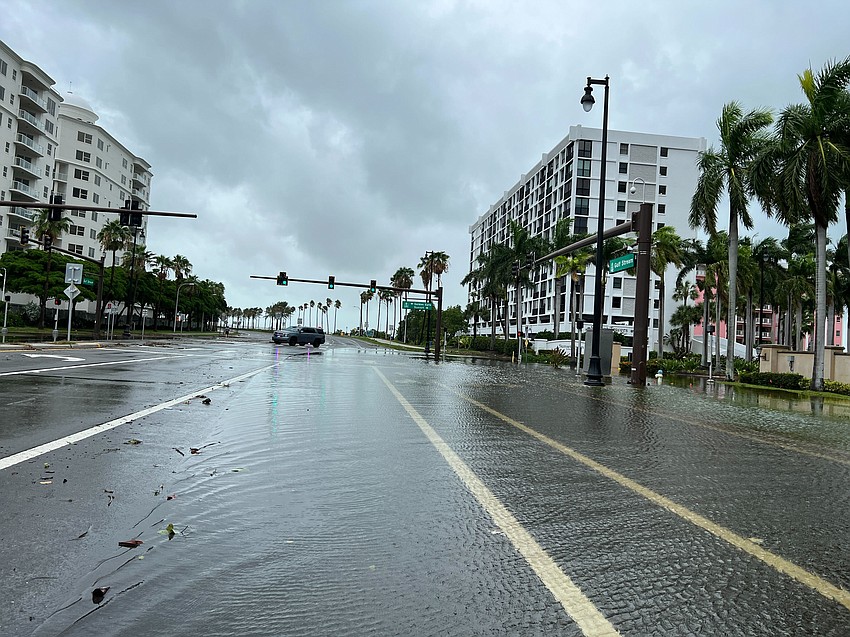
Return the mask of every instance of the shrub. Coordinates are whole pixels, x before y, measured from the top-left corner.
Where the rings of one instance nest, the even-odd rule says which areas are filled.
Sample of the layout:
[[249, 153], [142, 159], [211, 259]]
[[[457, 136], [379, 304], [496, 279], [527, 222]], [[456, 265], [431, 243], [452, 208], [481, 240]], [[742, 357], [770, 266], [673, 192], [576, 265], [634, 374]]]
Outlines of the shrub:
[[743, 383], [764, 386], [793, 390], [804, 390], [808, 388], [808, 380], [799, 374], [785, 373], [757, 372], [742, 372], [739, 376], [739, 381]]

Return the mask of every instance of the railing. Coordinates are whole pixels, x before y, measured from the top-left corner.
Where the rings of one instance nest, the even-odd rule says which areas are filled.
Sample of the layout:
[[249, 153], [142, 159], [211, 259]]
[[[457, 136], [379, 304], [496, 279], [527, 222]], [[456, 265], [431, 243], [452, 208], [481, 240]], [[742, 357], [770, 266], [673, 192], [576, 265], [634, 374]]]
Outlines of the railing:
[[40, 130], [44, 130], [44, 126], [42, 121], [31, 114], [27, 111], [20, 109], [19, 112], [19, 117], [25, 120], [35, 127]]
[[18, 133], [16, 138], [17, 142], [21, 143], [29, 147], [39, 154], [44, 156], [44, 147], [38, 144], [28, 137], [20, 133]]
[[67, 183], [68, 177], [68, 173], [66, 172], [59, 172], [55, 174], [55, 179], [59, 181], [66, 181]]
[[39, 174], [37, 167], [27, 160], [21, 157], [15, 157], [14, 165], [24, 169], [34, 174]]
[[37, 197], [34, 189], [20, 181], [14, 180], [12, 183], [12, 187], [15, 189], [25, 193], [33, 197]]
[[40, 106], [45, 110], [47, 110], [47, 102], [41, 98], [39, 96], [37, 93], [28, 87], [24, 86], [21, 86], [20, 94], [24, 95], [34, 102]]
[[10, 213], [29, 220], [34, 220], [36, 214], [33, 210], [25, 208], [14, 206], [16, 207], [11, 207], [9, 211]]

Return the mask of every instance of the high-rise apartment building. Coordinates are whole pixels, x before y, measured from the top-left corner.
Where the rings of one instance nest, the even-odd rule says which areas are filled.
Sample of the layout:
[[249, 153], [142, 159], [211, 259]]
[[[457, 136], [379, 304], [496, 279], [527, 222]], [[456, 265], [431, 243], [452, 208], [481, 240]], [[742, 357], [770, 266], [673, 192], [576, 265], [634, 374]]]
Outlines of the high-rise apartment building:
[[[552, 239], [558, 220], [568, 219], [572, 234], [596, 232], [599, 206], [602, 130], [573, 125], [566, 137], [547, 153], [471, 226], [470, 269], [476, 269], [478, 256], [489, 251], [494, 244], [511, 243], [510, 220], [519, 224], [532, 235]], [[690, 202], [698, 180], [697, 156], [707, 148], [705, 138], [689, 138], [609, 130], [608, 137], [604, 223], [606, 229], [628, 220], [644, 201], [653, 203], [653, 230], [666, 225], [674, 226], [682, 238], [694, 236], [687, 222]], [[530, 289], [523, 290], [520, 322], [529, 332], [554, 331], [555, 312], [560, 312], [560, 331], [572, 330], [569, 285], [560, 286], [560, 298], [555, 299], [555, 263], [549, 263], [537, 268]], [[608, 276], [604, 306], [604, 327], [631, 334], [634, 318], [636, 278], [622, 271]], [[497, 324], [492, 326], [488, 299], [472, 283], [469, 290], [469, 302], [477, 300], [483, 309], [483, 318], [479, 326], [480, 333], [502, 333], [501, 307], [497, 309]], [[650, 348], [657, 344], [660, 306], [658, 277], [652, 275], [650, 306]], [[586, 276], [588, 282], [578, 309], [582, 320], [590, 321], [592, 317], [595, 268], [589, 264]], [[509, 334], [515, 334], [517, 327], [515, 290], [510, 289], [508, 302]], [[668, 270], [665, 280], [668, 298], [674, 288], [676, 273]], [[667, 330], [674, 303], [664, 303]]]
[[[100, 259], [103, 251], [97, 235], [106, 223], [118, 218], [116, 214], [79, 210], [75, 206], [123, 207], [127, 201], [137, 201], [142, 210], [148, 209], [152, 174], [150, 164], [130, 151], [97, 123], [98, 117], [86, 101], [70, 93], [63, 97], [54, 89], [55, 81], [38, 67], [24, 60], [0, 40], [0, 142], [5, 152], [0, 155], [0, 199], [30, 203], [50, 201], [51, 195], [61, 195], [67, 205], [64, 215], [72, 220], [69, 230], [55, 241], [54, 246], [91, 259]], [[19, 242], [21, 227], [32, 228], [37, 209], [12, 206], [0, 208], [1, 255], [4, 251], [27, 249]], [[31, 299], [23, 295], [13, 295], [12, 303], [24, 303]], [[138, 238], [146, 231], [146, 218]], [[92, 310], [83, 303], [81, 310]]]

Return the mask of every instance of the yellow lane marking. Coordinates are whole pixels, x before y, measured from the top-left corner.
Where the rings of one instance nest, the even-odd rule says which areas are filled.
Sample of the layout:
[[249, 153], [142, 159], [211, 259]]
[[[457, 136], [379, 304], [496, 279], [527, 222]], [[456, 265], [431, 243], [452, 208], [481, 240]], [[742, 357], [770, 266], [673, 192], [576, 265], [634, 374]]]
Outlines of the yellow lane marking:
[[595, 606], [561, 569], [511, 513], [402, 395], [380, 370], [373, 368], [406, 411], [495, 523], [510, 541], [565, 610], [573, 619], [587, 637], [614, 637], [620, 634]]
[[850, 592], [834, 585], [820, 577], [765, 549], [753, 542], [677, 503], [651, 490], [575, 450], [552, 439], [490, 407], [445, 385], [440, 385], [461, 398], [577, 461], [647, 499], [758, 559], [782, 573], [813, 589], [828, 599], [833, 600], [850, 610]]

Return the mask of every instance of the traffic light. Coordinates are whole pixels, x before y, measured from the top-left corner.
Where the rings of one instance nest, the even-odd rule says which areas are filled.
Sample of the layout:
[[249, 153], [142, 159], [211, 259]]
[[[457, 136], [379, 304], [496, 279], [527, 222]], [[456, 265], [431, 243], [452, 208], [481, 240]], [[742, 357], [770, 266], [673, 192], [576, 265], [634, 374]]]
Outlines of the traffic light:
[[288, 278], [287, 273], [282, 271], [278, 274], [276, 282], [277, 282], [277, 285], [282, 286], [287, 286], [288, 284]]
[[[53, 222], [57, 222], [61, 221], [64, 209], [60, 208], [51, 208], [49, 211], [49, 221]], [[50, 203], [53, 204], [64, 204], [62, 195], [52, 195]]]
[[27, 245], [30, 240], [30, 236], [29, 229], [25, 227], [21, 226], [20, 231], [20, 245]]
[[534, 253], [531, 254], [526, 257], [526, 263], [525, 267], [530, 270], [534, 267], [535, 261], [536, 261]]
[[335, 277], [331, 274], [328, 278], [328, 289], [334, 289], [335, 283]]
[[130, 226], [130, 207], [131, 203], [129, 199], [124, 201], [123, 209], [120, 213], [120, 224], [123, 226]]
[[376, 284], [376, 280], [371, 280], [370, 283], [370, 291], [374, 293], [375, 292], [376, 292], [377, 285]]
[[45, 250], [50, 250], [52, 246], [53, 241], [53, 237], [49, 234], [44, 234], [43, 237], [43, 245]]
[[515, 260], [512, 264], [511, 269], [511, 275], [514, 279], [518, 278], [519, 274], [519, 262]]

